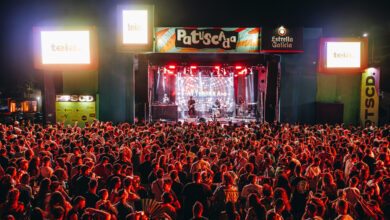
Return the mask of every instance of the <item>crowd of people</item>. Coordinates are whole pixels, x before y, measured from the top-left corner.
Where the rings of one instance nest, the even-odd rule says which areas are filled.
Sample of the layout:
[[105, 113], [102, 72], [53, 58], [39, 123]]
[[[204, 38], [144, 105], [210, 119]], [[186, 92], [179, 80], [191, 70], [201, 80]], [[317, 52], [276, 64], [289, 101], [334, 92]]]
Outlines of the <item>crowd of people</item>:
[[372, 126], [360, 127], [337, 125], [294, 125], [278, 123], [264, 123], [220, 124], [215, 122], [201, 123], [169, 123], [163, 122], [131, 124], [94, 121], [84, 127], [57, 124], [50, 126], [16, 122], [12, 125], [0, 125], [0, 219], [56, 219], [116, 219], [120, 220], [135, 219], [219, 219], [224, 220], [255, 219], [387, 219], [390, 215], [390, 176], [389, 126], [379, 127]]

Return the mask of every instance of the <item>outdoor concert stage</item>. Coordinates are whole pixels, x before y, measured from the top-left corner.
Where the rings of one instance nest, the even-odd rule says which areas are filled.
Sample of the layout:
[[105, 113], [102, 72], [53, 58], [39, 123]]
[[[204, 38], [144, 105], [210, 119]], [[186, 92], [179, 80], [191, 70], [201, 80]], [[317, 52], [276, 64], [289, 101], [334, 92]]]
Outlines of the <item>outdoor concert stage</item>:
[[155, 54], [148, 56], [149, 63], [148, 68], [149, 108], [149, 118], [153, 121], [179, 121], [186, 122], [217, 121], [221, 123], [226, 123], [230, 122], [235, 123], [242, 122], [265, 121], [265, 106], [266, 98], [268, 69], [262, 57], [257, 56], [256, 59], [247, 55], [240, 55], [240, 60], [234, 60], [233, 56], [229, 55], [233, 61], [223, 62], [204, 54], [201, 57], [207, 61], [199, 60], [199, 55], [189, 55], [189, 62], [177, 62], [178, 59], [171, 59], [174, 61], [162, 61], [152, 56], [159, 56]]

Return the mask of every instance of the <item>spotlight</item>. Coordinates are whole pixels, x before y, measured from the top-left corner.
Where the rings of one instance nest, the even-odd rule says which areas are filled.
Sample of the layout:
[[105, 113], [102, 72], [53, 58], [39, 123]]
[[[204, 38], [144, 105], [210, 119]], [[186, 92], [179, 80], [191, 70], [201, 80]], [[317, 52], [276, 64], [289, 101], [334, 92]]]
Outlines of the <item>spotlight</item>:
[[366, 32], [364, 32], [363, 35], [363, 37], [366, 37], [364, 38], [368, 37], [369, 34]]

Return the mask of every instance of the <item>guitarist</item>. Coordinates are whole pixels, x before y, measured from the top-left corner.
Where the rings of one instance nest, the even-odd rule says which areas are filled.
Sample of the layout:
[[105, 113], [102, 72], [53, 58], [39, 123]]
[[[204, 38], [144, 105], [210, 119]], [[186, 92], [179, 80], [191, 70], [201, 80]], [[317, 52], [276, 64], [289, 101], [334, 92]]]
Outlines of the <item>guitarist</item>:
[[195, 99], [194, 101], [191, 95], [190, 98], [188, 101], [188, 113], [190, 117], [194, 116], [195, 114], [195, 102], [196, 104]]

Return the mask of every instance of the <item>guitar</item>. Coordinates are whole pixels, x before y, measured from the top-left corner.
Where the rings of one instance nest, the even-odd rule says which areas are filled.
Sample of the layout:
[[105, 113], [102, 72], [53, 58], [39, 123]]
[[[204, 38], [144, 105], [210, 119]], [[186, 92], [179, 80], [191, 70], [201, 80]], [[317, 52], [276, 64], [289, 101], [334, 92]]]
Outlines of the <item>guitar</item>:
[[188, 104], [188, 109], [195, 108], [195, 103], [190, 103], [192, 104]]

